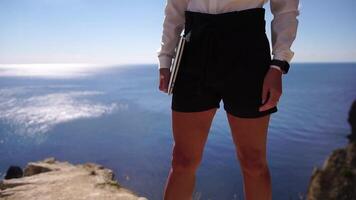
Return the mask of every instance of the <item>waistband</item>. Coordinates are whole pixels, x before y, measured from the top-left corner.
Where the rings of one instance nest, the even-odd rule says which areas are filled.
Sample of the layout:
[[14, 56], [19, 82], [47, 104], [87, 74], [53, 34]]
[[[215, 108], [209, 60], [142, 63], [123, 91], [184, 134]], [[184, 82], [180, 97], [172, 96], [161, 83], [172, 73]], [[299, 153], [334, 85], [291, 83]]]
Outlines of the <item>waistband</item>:
[[229, 30], [241, 30], [241, 33], [248, 31], [260, 32], [265, 33], [265, 27], [266, 23], [265, 18], [265, 8], [261, 7], [256, 7], [258, 8], [254, 8], [236, 11], [227, 12], [215, 14], [198, 12], [186, 10], [185, 13], [185, 32], [184, 30], [185, 36], [191, 29], [198, 28], [204, 28], [208, 27], [215, 29], [219, 29], [220, 31]]

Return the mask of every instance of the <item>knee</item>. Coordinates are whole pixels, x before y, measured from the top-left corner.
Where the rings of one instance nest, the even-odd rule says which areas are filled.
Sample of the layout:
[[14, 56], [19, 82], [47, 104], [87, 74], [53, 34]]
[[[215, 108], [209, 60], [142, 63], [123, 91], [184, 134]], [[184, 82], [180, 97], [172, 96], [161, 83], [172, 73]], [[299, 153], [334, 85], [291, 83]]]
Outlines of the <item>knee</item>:
[[172, 163], [172, 170], [176, 172], [195, 172], [198, 168], [200, 164], [201, 160], [201, 156], [197, 155], [189, 154], [184, 153], [177, 150], [175, 150], [174, 152], [173, 150]]
[[267, 169], [268, 171], [267, 161], [263, 151], [259, 150], [249, 150], [245, 151], [242, 151], [237, 154], [241, 165], [242, 170], [247, 173], [251, 175], [260, 175], [266, 172]]

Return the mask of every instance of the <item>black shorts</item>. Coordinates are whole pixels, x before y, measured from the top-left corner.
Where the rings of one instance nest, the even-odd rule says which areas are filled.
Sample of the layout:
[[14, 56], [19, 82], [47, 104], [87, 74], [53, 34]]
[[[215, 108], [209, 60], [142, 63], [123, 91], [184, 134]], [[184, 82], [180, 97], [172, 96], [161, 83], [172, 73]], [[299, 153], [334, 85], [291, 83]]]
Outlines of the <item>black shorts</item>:
[[261, 112], [258, 108], [262, 105], [262, 90], [264, 78], [269, 68], [271, 60], [270, 44], [265, 31], [265, 8], [253, 8], [244, 10], [213, 14], [189, 11], [185, 11], [185, 22], [184, 35], [190, 34], [189, 41], [186, 42], [175, 84], [173, 90], [171, 106], [172, 110], [184, 112], [191, 112], [204, 111], [213, 108], [218, 108], [222, 98], [224, 106], [225, 111], [237, 117], [250, 118], [254, 118], [264, 116], [271, 113], [277, 112], [277, 106]]

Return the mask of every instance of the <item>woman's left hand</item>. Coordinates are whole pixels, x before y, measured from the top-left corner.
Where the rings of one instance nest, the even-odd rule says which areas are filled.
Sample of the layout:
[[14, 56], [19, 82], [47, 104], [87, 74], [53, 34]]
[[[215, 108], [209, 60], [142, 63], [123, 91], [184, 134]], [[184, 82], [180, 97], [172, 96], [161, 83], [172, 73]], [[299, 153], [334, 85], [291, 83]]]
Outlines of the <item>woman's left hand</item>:
[[[259, 109], [259, 111], [264, 111], [269, 109], [272, 108], [278, 104], [279, 99], [282, 94], [282, 72], [277, 69], [273, 68], [269, 68], [269, 69], [264, 79], [262, 97], [262, 104], [264, 104]], [[268, 96], [268, 92], [269, 94], [269, 99]]]

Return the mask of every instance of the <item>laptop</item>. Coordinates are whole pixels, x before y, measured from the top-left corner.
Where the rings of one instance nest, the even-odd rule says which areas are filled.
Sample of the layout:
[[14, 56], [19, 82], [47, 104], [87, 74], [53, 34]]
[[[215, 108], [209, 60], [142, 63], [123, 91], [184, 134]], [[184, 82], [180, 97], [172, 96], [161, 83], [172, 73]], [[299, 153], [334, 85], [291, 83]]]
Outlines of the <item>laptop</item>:
[[170, 68], [170, 73], [171, 73], [169, 82], [168, 87], [168, 95], [171, 95], [173, 91], [174, 86], [178, 71], [183, 53], [184, 47], [186, 42], [189, 37], [189, 35], [187, 35], [187, 39], [184, 35], [181, 35], [177, 46], [175, 52], [175, 54], [174, 59]]

